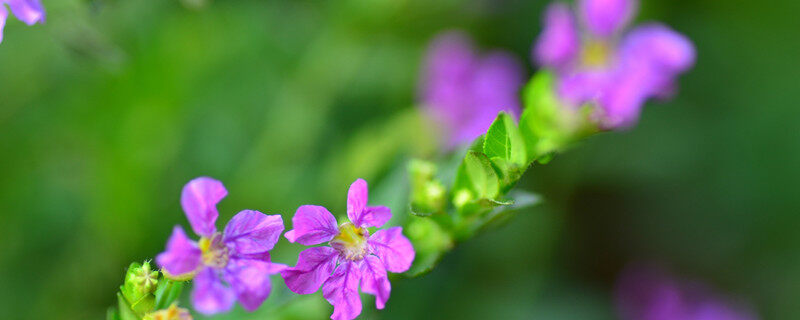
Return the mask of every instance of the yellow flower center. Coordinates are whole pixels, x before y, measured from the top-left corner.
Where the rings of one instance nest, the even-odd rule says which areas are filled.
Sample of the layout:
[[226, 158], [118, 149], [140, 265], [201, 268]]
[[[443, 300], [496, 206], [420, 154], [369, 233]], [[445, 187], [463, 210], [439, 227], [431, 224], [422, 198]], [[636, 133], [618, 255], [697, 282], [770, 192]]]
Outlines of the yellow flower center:
[[229, 253], [227, 248], [222, 241], [222, 236], [220, 233], [216, 233], [210, 238], [202, 237], [198, 243], [202, 253], [202, 259], [204, 264], [215, 268], [221, 268], [226, 266], [229, 259]]
[[602, 40], [588, 40], [585, 44], [582, 52], [581, 59], [583, 65], [589, 67], [602, 67], [608, 65], [610, 61], [612, 52], [611, 53], [611, 48], [607, 42]]
[[369, 233], [366, 229], [357, 227], [349, 222], [340, 225], [339, 234], [336, 236], [329, 242], [330, 246], [339, 251], [344, 258], [350, 260], [361, 260], [367, 253], [367, 240]]

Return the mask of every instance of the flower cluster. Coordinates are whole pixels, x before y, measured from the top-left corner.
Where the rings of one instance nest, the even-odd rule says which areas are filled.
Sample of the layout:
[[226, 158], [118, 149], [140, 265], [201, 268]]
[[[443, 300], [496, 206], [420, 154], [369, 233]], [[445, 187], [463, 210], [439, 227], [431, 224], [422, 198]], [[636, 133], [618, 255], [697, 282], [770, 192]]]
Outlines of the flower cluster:
[[696, 53], [691, 42], [685, 37], [662, 24], [650, 23], [639, 26], [622, 35], [623, 30], [636, 12], [637, 0], [579, 0], [578, 13], [581, 27], [568, 5], [561, 3], [552, 4], [545, 13], [543, 31], [534, 46], [533, 57], [535, 62], [556, 72], [559, 76], [558, 93], [563, 103], [575, 109], [587, 103], [594, 103], [597, 107], [593, 116], [602, 128], [611, 129], [630, 126], [636, 123], [644, 102], [651, 97], [665, 98], [673, 94], [675, 78], [693, 66]]
[[524, 74], [522, 65], [516, 58], [507, 52], [496, 50], [482, 56], [477, 55], [468, 36], [460, 32], [452, 31], [440, 35], [432, 41], [425, 61], [420, 90], [421, 99], [427, 113], [437, 122], [447, 140], [448, 146], [452, 147], [470, 142], [485, 132], [500, 111], [504, 111], [517, 117], [520, 112], [518, 93], [524, 82]]
[[[353, 319], [361, 313], [359, 290], [376, 296], [376, 307], [383, 309], [392, 289], [386, 272], [405, 272], [413, 261], [415, 253], [410, 241], [402, 235], [401, 226], [380, 230], [370, 236], [368, 227], [382, 227], [391, 217], [391, 209], [381, 206], [373, 207], [367, 206], [368, 191], [366, 181], [360, 179], [352, 184], [348, 193], [347, 214], [351, 222], [338, 225], [332, 214], [323, 207], [308, 205], [299, 207], [293, 219], [294, 229], [284, 234], [289, 241], [307, 245], [329, 242], [329, 246], [309, 248], [299, 254], [297, 266], [289, 268], [284, 265], [271, 262], [269, 252], [276, 244], [284, 229], [281, 215], [267, 215], [251, 210], [244, 210], [235, 215], [221, 233], [216, 230], [215, 223], [219, 215], [216, 206], [228, 193], [220, 181], [202, 176], [189, 182], [182, 190], [181, 204], [193, 230], [201, 238], [197, 242], [190, 240], [180, 226], [175, 227], [164, 252], [157, 256], [156, 261], [166, 276], [172, 279], [194, 280], [192, 301], [196, 310], [207, 315], [231, 310], [236, 299], [248, 312], [257, 309], [271, 292], [270, 274], [281, 273], [291, 291], [301, 294], [315, 293], [322, 284], [324, 297], [335, 307], [331, 319]], [[183, 314], [177, 310], [166, 310], [163, 316]]]
[[32, 25], [38, 23], [44, 23], [45, 19], [45, 11], [41, 4], [38, 0], [0, 0], [0, 42], [2, 42], [3, 36], [3, 31], [8, 15], [8, 11], [5, 6], [7, 4], [14, 16], [28, 25]]

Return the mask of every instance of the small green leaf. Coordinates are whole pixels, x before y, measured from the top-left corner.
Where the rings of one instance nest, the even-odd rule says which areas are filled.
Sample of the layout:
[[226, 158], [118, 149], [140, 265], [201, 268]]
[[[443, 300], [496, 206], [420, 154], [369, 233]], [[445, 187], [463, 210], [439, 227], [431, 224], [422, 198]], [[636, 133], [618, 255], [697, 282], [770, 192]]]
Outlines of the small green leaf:
[[[500, 189], [499, 179], [488, 158], [484, 154], [470, 150], [465, 157], [458, 171], [454, 188], [454, 202], [468, 202], [478, 199], [494, 199], [498, 196]], [[458, 198], [466, 198], [462, 201]]]
[[560, 151], [567, 147], [573, 142], [589, 135], [598, 132], [598, 128], [591, 118], [594, 109], [593, 105], [587, 105], [577, 109], [564, 105], [557, 96], [555, 89], [556, 77], [550, 72], [545, 70], [537, 72], [523, 90], [523, 101], [525, 108], [520, 120], [519, 127], [526, 146], [528, 161], [534, 161], [547, 154]]
[[539, 195], [520, 190], [514, 190], [508, 194], [508, 200], [504, 201], [502, 206], [498, 206], [484, 216], [474, 224], [473, 229], [476, 232], [481, 231], [503, 224], [521, 210], [537, 204], [541, 201], [541, 197]]
[[519, 167], [527, 166], [528, 163], [525, 142], [513, 118], [505, 112], [500, 112], [495, 120], [490, 127], [485, 137], [483, 148], [483, 152], [490, 158], [500, 158]]
[[182, 291], [185, 282], [180, 282], [162, 278], [155, 292], [155, 309], [158, 310], [164, 309], [168, 307], [176, 300], [178, 299]]
[[118, 315], [120, 320], [138, 320], [140, 319], [132, 309], [120, 292], [117, 293], [118, 301]]
[[106, 320], [120, 320], [120, 318], [119, 313], [115, 307], [110, 307], [107, 311]]

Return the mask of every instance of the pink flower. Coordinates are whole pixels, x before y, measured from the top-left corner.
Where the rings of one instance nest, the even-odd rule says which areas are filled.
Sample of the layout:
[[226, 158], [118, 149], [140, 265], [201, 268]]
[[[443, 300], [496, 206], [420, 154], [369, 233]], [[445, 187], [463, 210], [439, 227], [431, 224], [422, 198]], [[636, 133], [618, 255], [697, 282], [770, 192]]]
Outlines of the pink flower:
[[331, 319], [353, 319], [361, 313], [362, 305], [359, 294], [359, 288], [364, 292], [375, 296], [377, 309], [383, 309], [391, 291], [391, 286], [387, 276], [387, 271], [398, 273], [408, 270], [414, 259], [415, 252], [409, 240], [402, 234], [402, 227], [395, 227], [379, 230], [370, 236], [368, 227], [382, 227], [392, 216], [389, 208], [381, 206], [373, 207], [367, 206], [368, 190], [366, 181], [358, 179], [349, 187], [347, 205], [347, 214], [350, 221], [337, 226], [336, 218], [326, 209], [320, 206], [306, 205], [299, 207], [292, 220], [294, 229], [286, 232], [285, 237], [290, 241], [310, 246], [328, 242], [328, 246], [312, 247], [301, 252], [296, 266], [282, 270], [281, 274], [290, 290], [299, 294], [310, 294], [316, 292], [322, 284], [324, 298], [335, 307]]
[[191, 181], [182, 189], [181, 204], [194, 232], [202, 237], [198, 243], [190, 240], [180, 226], [175, 226], [164, 252], [157, 256], [156, 261], [166, 275], [173, 278], [194, 278], [194, 287], [192, 293], [192, 301], [196, 310], [205, 314], [214, 314], [230, 310], [237, 299], [247, 311], [253, 311], [259, 307], [268, 296], [271, 290], [269, 275], [277, 273], [287, 266], [270, 262], [269, 252], [277, 242], [284, 229], [281, 215], [268, 215], [252, 210], [241, 211], [230, 220], [223, 233], [218, 232], [215, 225], [218, 215], [216, 204], [228, 194], [221, 182], [207, 177], [200, 177]]

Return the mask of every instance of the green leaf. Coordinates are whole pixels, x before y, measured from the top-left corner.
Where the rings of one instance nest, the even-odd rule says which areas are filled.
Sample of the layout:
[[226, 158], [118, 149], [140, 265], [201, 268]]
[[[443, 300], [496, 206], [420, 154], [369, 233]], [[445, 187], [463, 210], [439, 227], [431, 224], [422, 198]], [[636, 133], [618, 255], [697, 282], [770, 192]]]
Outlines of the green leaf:
[[536, 73], [523, 90], [523, 101], [525, 109], [520, 119], [519, 127], [526, 147], [528, 161], [536, 160], [550, 153], [561, 151], [575, 141], [598, 131], [597, 127], [591, 119], [592, 110], [594, 109], [592, 105], [583, 106], [578, 110], [562, 104], [556, 94], [555, 87], [556, 78], [551, 72], [544, 70]]
[[106, 320], [120, 320], [120, 318], [119, 313], [115, 307], [110, 307], [107, 311]]
[[462, 206], [467, 203], [479, 199], [494, 199], [498, 196], [500, 189], [499, 179], [488, 158], [484, 154], [469, 150], [458, 170], [455, 183], [453, 199], [457, 206]]
[[505, 205], [497, 207], [484, 216], [474, 224], [473, 229], [475, 232], [482, 231], [501, 225], [507, 221], [521, 210], [535, 205], [541, 202], [541, 197], [536, 194], [520, 190], [513, 190], [508, 195], [508, 199], [503, 202]]
[[118, 301], [118, 315], [120, 320], [140, 320], [139, 316], [137, 316], [120, 292], [117, 293]]
[[179, 298], [183, 288], [185, 282], [180, 282], [162, 278], [155, 292], [155, 309], [158, 310], [164, 309], [166, 308]]
[[500, 112], [495, 120], [490, 127], [484, 139], [483, 152], [490, 158], [498, 158], [513, 164], [520, 168], [528, 165], [525, 142], [513, 118], [505, 112]]

